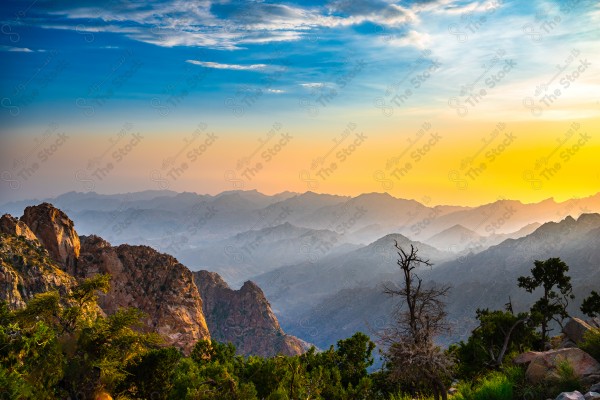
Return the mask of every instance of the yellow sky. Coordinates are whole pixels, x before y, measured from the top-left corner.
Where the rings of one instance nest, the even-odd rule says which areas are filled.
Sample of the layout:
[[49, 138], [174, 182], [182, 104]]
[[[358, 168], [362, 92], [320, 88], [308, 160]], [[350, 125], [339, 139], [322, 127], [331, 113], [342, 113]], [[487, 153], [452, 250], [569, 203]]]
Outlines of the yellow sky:
[[[306, 132], [275, 124], [244, 134], [222, 130], [200, 129], [186, 133], [152, 134], [141, 132], [142, 138], [135, 143], [136, 127], [115, 131], [113, 135], [75, 135], [66, 131], [68, 140], [42, 163], [34, 153], [29, 162], [37, 161], [42, 167], [25, 179], [20, 178], [20, 187], [11, 193], [13, 199], [56, 195], [70, 190], [109, 193], [168, 188], [172, 190], [214, 194], [225, 190], [254, 189], [270, 194], [288, 190], [355, 195], [368, 192], [387, 192], [396, 197], [414, 199], [431, 204], [477, 205], [505, 198], [534, 202], [553, 197], [557, 200], [587, 196], [600, 192], [600, 119], [569, 121], [480, 122], [454, 119], [444, 123], [438, 118], [435, 123], [414, 119], [399, 124], [398, 119], [387, 124], [388, 128], [349, 122], [327, 132]], [[9, 144], [14, 154], [28, 154], [33, 139], [15, 135]], [[18, 175], [19, 168], [11, 168], [9, 157], [3, 157], [2, 168]], [[129, 146], [129, 151], [121, 158], [115, 157], [114, 151]], [[50, 134], [47, 144], [58, 139], [58, 130]], [[267, 142], [261, 148], [259, 139]]]

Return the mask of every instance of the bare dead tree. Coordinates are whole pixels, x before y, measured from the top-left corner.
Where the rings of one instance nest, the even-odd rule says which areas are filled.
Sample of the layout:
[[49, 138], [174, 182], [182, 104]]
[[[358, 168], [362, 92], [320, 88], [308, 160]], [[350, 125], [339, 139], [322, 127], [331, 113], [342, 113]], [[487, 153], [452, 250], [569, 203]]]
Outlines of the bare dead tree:
[[418, 254], [418, 250], [412, 244], [409, 252], [402, 249], [396, 241], [395, 245], [398, 255], [397, 263], [402, 273], [402, 284], [398, 287], [384, 284], [384, 293], [394, 297], [399, 297], [401, 301], [395, 311], [393, 325], [379, 333], [379, 341], [385, 349], [385, 355], [391, 379], [415, 387], [427, 386], [431, 388], [436, 400], [447, 400], [447, 391], [443, 380], [450, 375], [454, 363], [452, 359], [433, 343], [435, 337], [449, 330], [449, 326], [446, 320], [445, 299], [451, 288], [447, 286], [435, 287], [427, 287], [423, 284], [423, 280], [415, 273], [415, 269], [423, 266], [428, 267], [432, 266], [429, 260], [421, 258]]

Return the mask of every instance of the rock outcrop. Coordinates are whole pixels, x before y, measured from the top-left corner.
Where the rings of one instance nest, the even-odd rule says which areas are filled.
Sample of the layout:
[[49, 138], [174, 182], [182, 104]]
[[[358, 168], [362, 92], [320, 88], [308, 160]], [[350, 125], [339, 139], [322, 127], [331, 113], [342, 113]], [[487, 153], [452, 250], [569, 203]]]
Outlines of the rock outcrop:
[[285, 334], [262, 291], [255, 283], [248, 281], [238, 290], [232, 290], [227, 284], [217, 273], [205, 271], [194, 272], [194, 277], [203, 299], [203, 308], [212, 337], [218, 341], [229, 342], [233, 343], [241, 354], [250, 355], [273, 356], [278, 354], [289, 355], [295, 355], [303, 353], [306, 349], [306, 343], [293, 336]]
[[37, 206], [31, 206], [26, 208], [23, 216], [19, 219], [28, 226], [40, 242], [48, 251], [51, 257], [61, 265], [67, 272], [72, 273], [75, 267], [80, 251], [80, 243], [79, 238], [74, 228], [74, 223], [65, 213], [48, 203], [43, 203]]
[[22, 236], [30, 240], [37, 241], [37, 237], [35, 235], [28, 226], [24, 222], [17, 219], [9, 214], [4, 214], [0, 219], [0, 233], [8, 234], [9, 235]]
[[115, 247], [97, 236], [82, 236], [80, 257], [77, 268], [77, 277], [89, 277], [101, 273], [111, 274], [111, 287], [108, 293], [99, 297], [99, 304], [104, 311], [110, 314], [120, 307], [136, 307], [147, 314], [146, 326], [162, 335], [168, 344], [181, 348], [187, 353], [198, 340], [211, 338], [202, 309], [202, 300], [193, 280], [192, 273], [172, 256], [160, 253], [150, 247], [123, 245]]
[[270, 356], [278, 354], [293, 355], [302, 353], [307, 347], [306, 343], [283, 332], [261, 289], [252, 282], [246, 282], [239, 291], [231, 290], [218, 274], [204, 271], [194, 274], [173, 257], [146, 246], [112, 245], [98, 236], [78, 236], [73, 223], [64, 212], [47, 203], [36, 206], [27, 207], [20, 221], [8, 214], [0, 218], [0, 300], [6, 300], [12, 308], [24, 307], [26, 301], [38, 293], [56, 289], [65, 294], [78, 280], [105, 273], [112, 275], [109, 293], [99, 295], [98, 304], [105, 313], [111, 314], [123, 307], [135, 307], [147, 315], [145, 322], [147, 330], [156, 332], [165, 338], [166, 344], [176, 346], [188, 354], [198, 340], [210, 339], [209, 327], [214, 339], [233, 343], [241, 354]]
[[582, 342], [585, 333], [593, 329], [591, 325], [584, 321], [578, 318], [571, 318], [565, 325], [562, 331], [567, 337], [571, 341], [576, 344]]
[[597, 378], [600, 376], [600, 364], [591, 356], [579, 348], [566, 348], [564, 349], [554, 350], [543, 352], [532, 352], [524, 353], [527, 355], [519, 356], [514, 360], [518, 363], [529, 364], [526, 371], [526, 377], [532, 383], [537, 384], [558, 379], [558, 367], [561, 362], [567, 362], [572, 366], [576, 376], [585, 383]]
[[36, 294], [53, 290], [57, 290], [63, 295], [69, 292], [75, 283], [75, 279], [63, 271], [49, 255], [47, 251], [39, 245], [39, 242], [28, 240], [22, 236], [0, 234], [0, 300], [7, 302], [9, 307], [13, 309], [24, 307], [27, 301]]

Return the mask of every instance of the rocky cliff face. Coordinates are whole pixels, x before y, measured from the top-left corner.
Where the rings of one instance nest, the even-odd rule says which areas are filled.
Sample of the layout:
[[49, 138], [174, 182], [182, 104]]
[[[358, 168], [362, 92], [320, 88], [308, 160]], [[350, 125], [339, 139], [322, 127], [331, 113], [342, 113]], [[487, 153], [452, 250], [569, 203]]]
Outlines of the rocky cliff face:
[[24, 222], [17, 219], [9, 214], [4, 214], [0, 219], [0, 233], [8, 234], [9, 235], [22, 236], [30, 240], [37, 241], [37, 237], [35, 235], [28, 226]]
[[307, 347], [305, 343], [283, 332], [261, 289], [252, 282], [247, 282], [239, 291], [231, 290], [218, 274], [204, 271], [194, 274], [173, 257], [146, 246], [121, 245], [116, 247], [97, 236], [77, 236], [73, 222], [62, 211], [47, 203], [27, 208], [20, 220], [6, 214], [0, 220], [0, 300], [6, 300], [12, 308], [22, 307], [34, 294], [51, 290], [68, 291], [77, 279], [88, 278], [100, 273], [111, 274], [111, 288], [107, 294], [99, 296], [99, 306], [109, 315], [121, 307], [135, 307], [147, 314], [146, 326], [164, 337], [167, 344], [176, 346], [188, 353], [198, 340], [210, 339], [209, 328], [214, 339], [234, 343], [241, 354], [251, 355], [300, 354]]
[[61, 270], [45, 249], [39, 246], [39, 242], [29, 240], [22, 236], [0, 234], [0, 300], [7, 302], [10, 308], [14, 309], [24, 307], [26, 302], [36, 294], [52, 290], [58, 290], [62, 295], [66, 294], [75, 283], [75, 279]]
[[210, 338], [209, 332], [202, 309], [202, 300], [193, 280], [192, 273], [172, 256], [160, 253], [150, 247], [123, 245], [114, 248], [107, 242], [96, 236], [81, 237], [81, 253], [77, 269], [78, 277], [89, 277], [101, 273], [109, 273], [111, 277], [111, 290], [99, 298], [99, 304], [106, 313], [113, 313], [120, 307], [136, 307], [147, 314], [146, 324], [165, 338], [167, 343], [183, 349], [187, 353], [198, 340]]
[[262, 291], [255, 283], [248, 281], [238, 290], [232, 290], [217, 273], [205, 271], [194, 272], [194, 277], [204, 301], [203, 308], [212, 337], [219, 341], [233, 343], [241, 354], [250, 354], [266, 356], [273, 356], [278, 354], [291, 355], [301, 354], [306, 348], [306, 344], [294, 336], [286, 335], [283, 331], [269, 304]]
[[26, 208], [23, 215], [20, 220], [28, 226], [42, 244], [48, 251], [51, 257], [61, 265], [70, 273], [75, 268], [80, 251], [80, 242], [73, 223], [65, 213], [48, 203], [43, 203], [37, 206], [31, 206]]

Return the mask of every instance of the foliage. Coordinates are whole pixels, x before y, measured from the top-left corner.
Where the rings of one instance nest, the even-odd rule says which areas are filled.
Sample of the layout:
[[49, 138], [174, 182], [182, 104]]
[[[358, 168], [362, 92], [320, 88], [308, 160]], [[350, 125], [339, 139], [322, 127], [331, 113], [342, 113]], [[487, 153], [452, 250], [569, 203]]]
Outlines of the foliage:
[[558, 376], [555, 384], [552, 385], [555, 393], [575, 391], [576, 390], [582, 391], [583, 387], [581, 383], [579, 378], [575, 372], [573, 367], [567, 359], [557, 361], [557, 372]]
[[596, 318], [594, 317], [600, 316], [600, 295], [597, 291], [592, 291], [590, 295], [583, 300], [580, 310], [586, 315], [591, 318]]
[[[541, 327], [541, 336], [542, 346], [545, 347], [548, 341], [549, 325], [550, 320], [554, 320], [562, 326], [562, 319], [569, 317], [566, 309], [569, 303], [569, 300], [574, 298], [570, 281], [570, 277], [566, 274], [570, 268], [559, 258], [550, 258], [544, 261], [534, 260], [534, 266], [531, 270], [531, 276], [518, 278], [518, 286], [530, 293], [539, 288], [542, 288], [543, 294], [541, 298], [535, 302], [531, 308], [532, 319], [538, 322]], [[555, 286], [558, 292], [554, 290]]]
[[[561, 391], [580, 389], [580, 384], [571, 365], [565, 362], [559, 364], [558, 377], [553, 384], [533, 386], [526, 381], [523, 367], [508, 366], [505, 361], [515, 354], [536, 347], [547, 332], [547, 324], [551, 318], [560, 319], [566, 315], [564, 308], [572, 297], [566, 264], [558, 259], [535, 262], [531, 277], [519, 277], [519, 285], [530, 292], [542, 287], [544, 293], [528, 313], [513, 314], [511, 306], [505, 311], [477, 310], [476, 315], [479, 325], [467, 340], [443, 351], [433, 340], [447, 330], [444, 298], [450, 288], [426, 286], [414, 271], [416, 267], [432, 265], [418, 256], [416, 248], [406, 252], [396, 245], [404, 283], [398, 287], [387, 287], [385, 292], [404, 300], [394, 315], [396, 323], [379, 335], [386, 362], [381, 370], [369, 373], [368, 369], [373, 365], [375, 345], [365, 333], [358, 332], [324, 351], [312, 348], [302, 355], [273, 357], [239, 356], [233, 344], [207, 340], [197, 342], [188, 357], [175, 347], [161, 347], [158, 335], [144, 332], [141, 322], [143, 315], [138, 309], [120, 309], [110, 315], [103, 315], [97, 304], [97, 293], [109, 290], [110, 276], [101, 275], [82, 281], [68, 293], [51, 291], [34, 296], [23, 309], [14, 311], [0, 301], [0, 393], [7, 398], [22, 399], [95, 398], [101, 391], [119, 399], [286, 400], [298, 399], [323, 400], [396, 400], [445, 398], [447, 385], [452, 377], [461, 377], [454, 400], [534, 400], [550, 397]], [[580, 347], [596, 358], [600, 358], [600, 328], [586, 333]], [[593, 292], [581, 308], [585, 313], [597, 313], [597, 293]], [[534, 330], [542, 325], [541, 335]]]
[[479, 381], [476, 385], [472, 385], [470, 382], [464, 382], [458, 386], [458, 393], [452, 398], [456, 400], [513, 400], [514, 384], [508, 376], [501, 372], [492, 372]]
[[501, 367], [508, 354], [524, 352], [532, 348], [539, 338], [531, 321], [526, 313], [515, 315], [511, 312], [498, 310], [492, 311], [486, 309], [482, 310], [478, 309], [475, 315], [480, 324], [473, 331], [466, 343], [462, 341], [458, 344], [450, 347], [450, 351], [458, 360], [457, 372], [460, 378], [472, 378], [491, 369]]
[[68, 294], [62, 296], [56, 291], [41, 293], [33, 297], [22, 310], [10, 311], [5, 303], [0, 308], [0, 380], [9, 390], [21, 393], [21, 397], [50, 398], [74, 396], [90, 397], [103, 390], [113, 390], [126, 376], [125, 369], [151, 346], [158, 342], [157, 335], [142, 333], [134, 329], [143, 315], [140, 311], [133, 309], [120, 310], [106, 317], [102, 316], [96, 303], [96, 291], [107, 292], [109, 285], [109, 275], [99, 275], [83, 281]]
[[166, 347], [168, 348], [153, 349], [145, 354], [134, 364], [130, 365], [127, 369], [127, 374], [126, 379], [120, 384], [119, 391], [123, 392], [130, 397], [149, 399], [167, 399], [169, 393], [173, 387], [173, 382], [176, 368], [182, 357], [180, 351], [173, 347]]
[[584, 334], [583, 341], [579, 345], [580, 348], [589, 354], [598, 361], [600, 362], [600, 328], [596, 328], [589, 331]]

